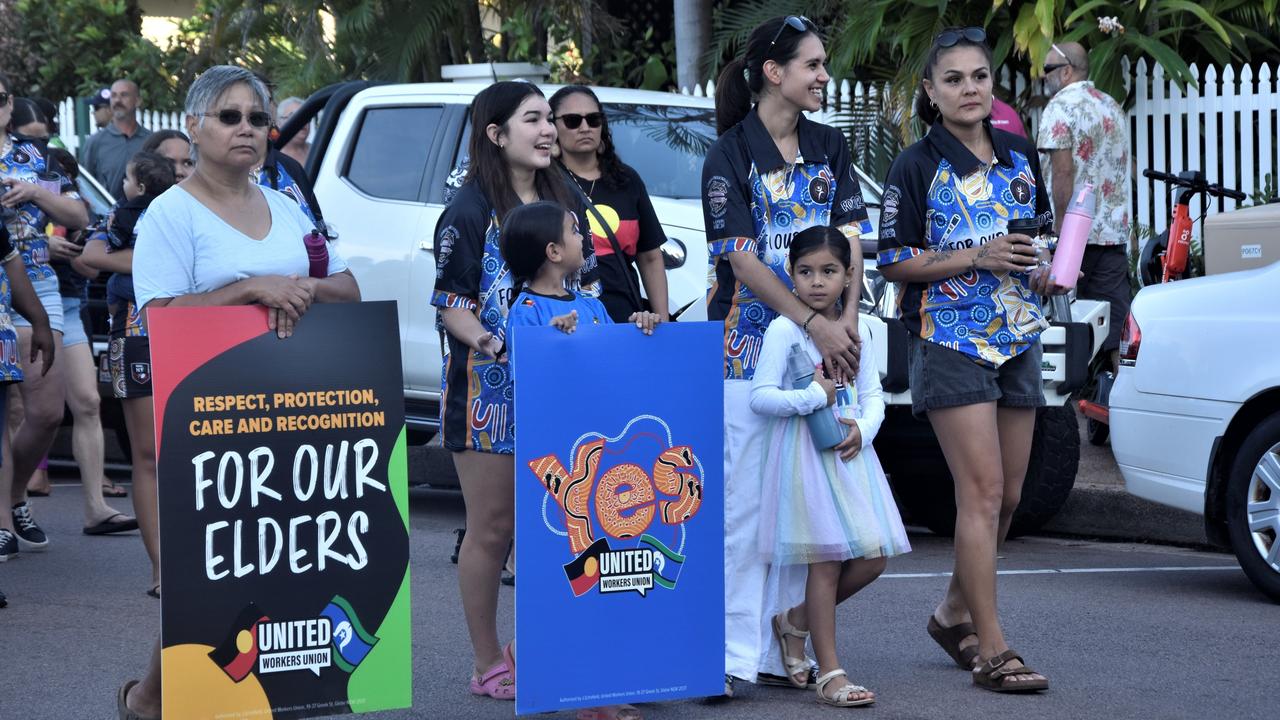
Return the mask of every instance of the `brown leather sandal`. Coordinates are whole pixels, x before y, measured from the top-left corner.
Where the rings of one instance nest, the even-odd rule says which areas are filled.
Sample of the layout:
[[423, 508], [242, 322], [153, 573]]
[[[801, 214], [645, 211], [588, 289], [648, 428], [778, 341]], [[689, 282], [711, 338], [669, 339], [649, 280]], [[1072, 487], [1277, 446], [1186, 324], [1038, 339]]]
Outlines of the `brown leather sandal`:
[[977, 686], [995, 692], [1005, 693], [1042, 691], [1048, 688], [1048, 678], [1019, 680], [1014, 678], [1019, 675], [1041, 674], [1025, 664], [1016, 668], [1006, 665], [1011, 660], [1024, 661], [1013, 649], [1009, 649], [992, 658], [973, 670], [973, 683]]
[[950, 627], [944, 627], [938, 621], [935, 616], [931, 615], [927, 627], [928, 635], [951, 657], [958, 667], [965, 670], [971, 670], [975, 667], [979, 654], [978, 642], [963, 648], [959, 644], [967, 637], [977, 635], [974, 625], [968, 622], [960, 623]]

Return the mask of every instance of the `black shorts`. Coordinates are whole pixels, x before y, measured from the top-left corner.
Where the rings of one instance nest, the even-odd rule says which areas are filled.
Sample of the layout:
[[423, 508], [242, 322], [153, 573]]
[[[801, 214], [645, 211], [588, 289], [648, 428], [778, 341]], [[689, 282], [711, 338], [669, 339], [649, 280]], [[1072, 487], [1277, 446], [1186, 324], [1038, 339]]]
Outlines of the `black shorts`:
[[1001, 407], [1037, 408], [1045, 405], [1041, 366], [1042, 346], [1039, 340], [1020, 354], [996, 368], [981, 364], [960, 352], [911, 335], [909, 339], [909, 375], [913, 415], [924, 420], [928, 411], [995, 401]]
[[108, 362], [114, 396], [121, 399], [129, 399], [150, 397], [152, 393], [149, 341], [148, 336], [126, 336], [124, 337], [111, 337], [109, 345]]
[[1110, 324], [1109, 333], [1101, 348], [1105, 353], [1118, 349], [1123, 326], [1129, 312], [1132, 295], [1130, 280], [1130, 269], [1126, 248], [1121, 245], [1110, 246], [1088, 245], [1085, 250], [1081, 266], [1083, 274], [1077, 285], [1077, 296], [1081, 298], [1106, 301], [1110, 303]]

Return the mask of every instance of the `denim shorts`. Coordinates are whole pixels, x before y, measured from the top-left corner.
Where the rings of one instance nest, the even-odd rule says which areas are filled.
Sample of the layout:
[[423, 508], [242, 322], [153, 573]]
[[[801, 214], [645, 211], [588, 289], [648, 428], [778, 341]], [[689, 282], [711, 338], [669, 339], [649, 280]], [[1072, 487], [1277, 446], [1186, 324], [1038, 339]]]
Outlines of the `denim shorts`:
[[1020, 354], [996, 368], [981, 364], [958, 351], [909, 335], [909, 375], [913, 415], [924, 420], [928, 411], [995, 401], [1001, 407], [1037, 408], [1045, 405], [1041, 370], [1042, 346], [1038, 339]]
[[[51, 329], [56, 332], [63, 332], [63, 306], [58, 281], [56, 277], [35, 280], [31, 282], [37, 296], [47, 313]], [[20, 313], [15, 312], [11, 315], [14, 326], [31, 328], [31, 325]]]
[[63, 347], [69, 347], [80, 344], [87, 344], [89, 339], [86, 333], [83, 319], [80, 311], [82, 303], [79, 297], [62, 296], [63, 316]]

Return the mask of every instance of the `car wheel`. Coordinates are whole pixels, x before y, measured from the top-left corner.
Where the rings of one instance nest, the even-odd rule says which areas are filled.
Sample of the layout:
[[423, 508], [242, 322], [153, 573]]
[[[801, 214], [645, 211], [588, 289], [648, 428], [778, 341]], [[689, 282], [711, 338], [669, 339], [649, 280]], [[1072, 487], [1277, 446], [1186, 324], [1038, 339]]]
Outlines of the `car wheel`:
[[1020, 503], [1015, 513], [1009, 535], [1013, 537], [1036, 531], [1049, 522], [1061, 509], [1073, 488], [1078, 470], [1080, 450], [1080, 438], [1077, 417], [1073, 407], [1068, 404], [1060, 407], [1043, 408], [1038, 411], [1031, 451]]
[[1231, 468], [1226, 496], [1227, 529], [1231, 547], [1247, 577], [1272, 600], [1280, 602], [1280, 413], [1266, 419], [1249, 434], [1237, 453]]
[[1106, 444], [1109, 438], [1109, 425], [1090, 418], [1087, 418], [1086, 433], [1089, 444], [1095, 446], [1101, 446]]
[[[1076, 414], [1070, 404], [1062, 407], [1043, 408], [1038, 411], [1030, 457], [1021, 500], [1010, 530], [1010, 538], [1036, 531], [1053, 518], [1065, 503], [1073, 486], [1078, 469], [1080, 440]], [[908, 522], [923, 525], [936, 534], [950, 536], [954, 534], [955, 515], [954, 484], [936, 439], [931, 438], [929, 443], [917, 442], [908, 450], [901, 444], [880, 455], [893, 483], [894, 491]]]

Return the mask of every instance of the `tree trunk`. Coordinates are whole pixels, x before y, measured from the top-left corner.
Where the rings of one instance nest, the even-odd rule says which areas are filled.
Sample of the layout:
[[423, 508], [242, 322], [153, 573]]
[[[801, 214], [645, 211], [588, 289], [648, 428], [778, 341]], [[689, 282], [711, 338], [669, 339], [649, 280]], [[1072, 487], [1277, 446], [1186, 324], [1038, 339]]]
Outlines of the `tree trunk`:
[[592, 0], [581, 0], [581, 40], [579, 49], [584, 62], [582, 73], [588, 77], [592, 76], [595, 68], [588, 65], [593, 61], [592, 54], [594, 43], [594, 30], [592, 13], [593, 5]]
[[711, 24], [711, 0], [674, 0], [674, 15], [677, 69], [677, 84], [679, 88], [691, 90], [706, 81], [705, 70], [705, 56], [710, 46]]
[[485, 53], [482, 23], [479, 10], [479, 3], [472, 1], [461, 2], [464, 37], [466, 49], [469, 55], [469, 62], [476, 63], [484, 62], [487, 58]]

